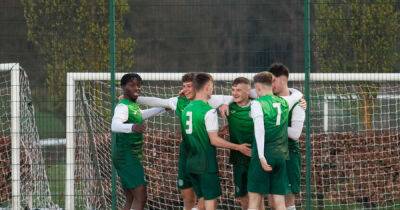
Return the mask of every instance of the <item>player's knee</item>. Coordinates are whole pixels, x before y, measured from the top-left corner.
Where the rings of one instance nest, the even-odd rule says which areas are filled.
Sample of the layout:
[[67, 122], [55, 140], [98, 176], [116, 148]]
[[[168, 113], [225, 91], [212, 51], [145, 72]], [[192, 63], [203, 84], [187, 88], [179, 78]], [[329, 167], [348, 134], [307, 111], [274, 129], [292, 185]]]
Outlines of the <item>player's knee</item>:
[[239, 197], [237, 200], [240, 205], [242, 208], [242, 209], [246, 209], [246, 210], [248, 209], [248, 205], [249, 201], [247, 196], [242, 196], [244, 197]]
[[130, 209], [133, 203], [133, 196], [130, 192], [126, 191], [125, 193], [126, 197], [125, 203], [124, 210], [127, 209], [127, 210]]
[[257, 202], [250, 200], [248, 204], [248, 209], [255, 209], [255, 210], [260, 208], [260, 204], [261, 203]]
[[144, 193], [142, 197], [141, 198], [141, 202], [144, 203], [147, 201], [147, 193]]
[[237, 201], [241, 207], [242, 206], [245, 204], [245, 200], [244, 202], [243, 200], [239, 198]]
[[295, 206], [295, 199], [293, 195], [289, 195], [285, 197], [285, 203], [287, 208], [293, 206]]
[[133, 199], [133, 195], [129, 194], [126, 194], [126, 200], [128, 201], [132, 201]]
[[133, 191], [132, 192], [133, 197], [136, 203], [137, 202], [141, 204], [146, 203], [147, 199], [147, 191], [145, 187], [143, 186], [141, 186], [139, 187]]
[[195, 202], [196, 202], [195, 196], [192, 195], [187, 193], [182, 193], [182, 196], [184, 204], [186, 209], [190, 209], [194, 207], [195, 206]]
[[126, 192], [125, 194], [126, 198], [126, 202], [128, 203], [132, 203], [134, 199], [133, 194], [129, 193], [131, 192]]
[[197, 205], [198, 210], [205, 210], [206, 209], [205, 204], [205, 203], [204, 199], [200, 198], [202, 199], [199, 199], [199, 201]]
[[286, 209], [285, 200], [284, 196], [274, 195], [272, 195], [272, 199], [269, 199], [271, 202], [272, 200], [271, 204], [274, 210], [275, 209]]
[[194, 206], [195, 204], [195, 198], [192, 196], [184, 196], [183, 199], [184, 203], [188, 205]]

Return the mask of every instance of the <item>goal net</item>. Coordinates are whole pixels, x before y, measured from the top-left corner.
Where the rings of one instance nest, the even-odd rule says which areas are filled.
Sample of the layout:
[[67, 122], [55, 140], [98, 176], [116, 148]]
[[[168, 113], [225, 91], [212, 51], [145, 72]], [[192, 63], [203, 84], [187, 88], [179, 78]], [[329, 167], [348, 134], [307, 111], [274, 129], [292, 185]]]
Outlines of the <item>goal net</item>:
[[[308, 105], [311, 111], [310, 119], [311, 127], [311, 195], [313, 207], [323, 209], [355, 209], [375, 207], [384, 208], [399, 207], [400, 199], [400, 138], [399, 134], [400, 118], [400, 76], [396, 74], [311, 74], [311, 97]], [[110, 82], [109, 73], [69, 73], [67, 117], [71, 127], [67, 128], [67, 163], [71, 167], [66, 171], [71, 176], [67, 179], [66, 206], [78, 208], [110, 208], [112, 200], [111, 193], [111, 136], [110, 132], [111, 110]], [[176, 186], [178, 151], [180, 141], [179, 120], [171, 111], [162, 115], [148, 119], [145, 140], [143, 161], [147, 181], [148, 196], [147, 209], [182, 209], [183, 204]], [[176, 96], [181, 87], [180, 78], [182, 74], [154, 73], [139, 73], [144, 80], [141, 95], [167, 98]], [[232, 179], [232, 167], [228, 162], [229, 150], [219, 149], [218, 155], [222, 194], [219, 200], [219, 209], [236, 209], [240, 208], [234, 197], [234, 187]], [[230, 94], [231, 81], [238, 76], [252, 78], [252, 74], [223, 73], [215, 75], [215, 94]], [[298, 207], [304, 208], [306, 198], [305, 177], [306, 169], [305, 163], [306, 157], [304, 134], [301, 139], [302, 165], [301, 193], [296, 202]], [[304, 74], [291, 74], [290, 86], [303, 90]], [[117, 205], [121, 207], [125, 198], [117, 180]], [[116, 77], [117, 81], [124, 74], [118, 73]], [[221, 119], [221, 124], [227, 123]]]
[[50, 196], [49, 183], [47, 177], [45, 163], [42, 154], [42, 149], [39, 140], [38, 131], [35, 122], [35, 111], [32, 102], [28, 78], [24, 70], [17, 64], [0, 64], [0, 163], [0, 208], [27, 209], [56, 207], [53, 203]]

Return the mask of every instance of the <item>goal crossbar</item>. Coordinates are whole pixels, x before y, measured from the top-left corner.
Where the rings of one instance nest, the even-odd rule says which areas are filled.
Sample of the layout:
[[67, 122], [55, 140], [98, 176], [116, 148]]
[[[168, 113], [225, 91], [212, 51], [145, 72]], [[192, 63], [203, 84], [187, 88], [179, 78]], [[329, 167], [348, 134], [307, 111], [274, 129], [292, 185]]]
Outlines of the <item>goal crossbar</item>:
[[[400, 73], [310, 73], [310, 80], [313, 81], [377, 81], [381, 80], [386, 81], [400, 81]], [[67, 81], [70, 80], [74, 81], [79, 80], [79, 81], [90, 80], [110, 80], [111, 78], [110, 73], [104, 72], [100, 73], [90, 72], [84, 72], [74, 73], [70, 72], [72, 73], [67, 73]], [[186, 73], [140, 73], [139, 74], [143, 80], [150, 80], [173, 81], [180, 81], [182, 76]], [[257, 73], [210, 73], [215, 81], [229, 81], [234, 79], [238, 77], [245, 77], [251, 79]], [[290, 76], [289, 81], [305, 81], [305, 73], [291, 73]], [[116, 80], [119, 80], [125, 73], [115, 73]]]

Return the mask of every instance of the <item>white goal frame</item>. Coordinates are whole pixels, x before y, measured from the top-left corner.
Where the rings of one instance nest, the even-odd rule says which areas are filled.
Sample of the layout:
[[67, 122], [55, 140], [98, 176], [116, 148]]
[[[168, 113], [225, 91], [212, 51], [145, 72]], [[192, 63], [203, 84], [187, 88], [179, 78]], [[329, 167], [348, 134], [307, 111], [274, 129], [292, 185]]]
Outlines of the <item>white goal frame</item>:
[[10, 71], [11, 77], [11, 139], [11, 173], [12, 195], [12, 209], [16, 210], [20, 209], [20, 147], [20, 67], [19, 63], [4, 63], [0, 65], [0, 71], [3, 72]]
[[[106, 72], [101, 73], [91, 72], [82, 72], [80, 73], [67, 73], [66, 107], [66, 177], [65, 200], [65, 209], [70, 210], [74, 209], [74, 183], [75, 149], [74, 141], [75, 135], [74, 131], [75, 115], [75, 81], [82, 81], [95, 80], [106, 81], [111, 79], [111, 74]], [[310, 73], [310, 81], [354, 81], [400, 81], [400, 73]], [[137, 72], [143, 78], [141, 79], [154, 81], [158, 80], [167, 81], [180, 81], [182, 76], [186, 73], [145, 73]], [[256, 74], [254, 73], [211, 73], [215, 81], [231, 81], [237, 77], [241, 76], [250, 79]], [[291, 73], [289, 81], [305, 81], [305, 73]], [[328, 124], [328, 117], [327, 113], [328, 105], [328, 100], [325, 96], [324, 105], [324, 128], [327, 128]], [[125, 73], [115, 73], [115, 79], [120, 80]]]

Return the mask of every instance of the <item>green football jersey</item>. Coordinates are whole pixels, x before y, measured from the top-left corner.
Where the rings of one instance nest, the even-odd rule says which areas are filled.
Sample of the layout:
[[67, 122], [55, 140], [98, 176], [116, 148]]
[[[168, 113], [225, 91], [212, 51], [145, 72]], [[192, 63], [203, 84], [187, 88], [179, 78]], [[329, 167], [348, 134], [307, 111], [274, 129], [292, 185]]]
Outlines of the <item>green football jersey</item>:
[[[296, 141], [292, 139], [288, 138], [288, 148], [290, 152], [294, 152], [299, 153], [300, 151], [300, 146], [299, 141]], [[288, 124], [289, 128], [291, 126], [292, 114], [293, 110], [299, 102], [297, 102], [292, 108], [289, 112], [288, 119]]]
[[[116, 133], [116, 153], [131, 152], [133, 152], [134, 156], [140, 159], [142, 158], [143, 135], [143, 133]], [[118, 103], [128, 106], [128, 120], [124, 123], [128, 123], [141, 124], [143, 121], [142, 116], [140, 108], [138, 104], [128, 99], [123, 99]]]
[[177, 102], [175, 113], [180, 119], [181, 117], [181, 115], [186, 106], [190, 103], [190, 100], [184, 96], [179, 96]]
[[270, 156], [278, 158], [283, 158], [288, 159], [288, 122], [289, 106], [286, 100], [281, 97], [273, 95], [267, 95], [256, 99], [261, 105], [262, 110], [264, 118], [265, 138], [265, 147], [264, 152], [266, 157]]
[[[245, 143], [252, 144], [254, 137], [254, 127], [253, 120], [250, 114], [251, 109], [250, 105], [242, 107], [232, 102], [229, 106], [229, 114], [227, 118], [228, 122], [229, 132], [230, 136], [230, 140], [232, 143], [241, 144]], [[250, 158], [237, 151], [231, 150], [230, 153], [230, 162], [233, 164], [249, 164]]]
[[[178, 117], [180, 120], [183, 111], [187, 105], [191, 102], [189, 99], [184, 96], [179, 96], [177, 102], [175, 113]], [[182, 141], [181, 143], [184, 148], [187, 149], [187, 146], [183, 143], [185, 143], [185, 134], [184, 130], [185, 128], [184, 124], [181, 123], [180, 125], [181, 131]]]
[[181, 123], [184, 127], [184, 132], [186, 136], [185, 140], [188, 148], [187, 153], [187, 160], [186, 167], [189, 172], [197, 174], [206, 173], [214, 173], [218, 171], [216, 155], [216, 148], [211, 144], [206, 127], [205, 120], [206, 113], [213, 108], [207, 103], [201, 100], [194, 100], [186, 107], [182, 113], [181, 119]]

